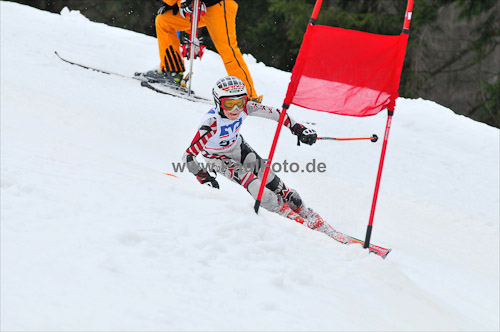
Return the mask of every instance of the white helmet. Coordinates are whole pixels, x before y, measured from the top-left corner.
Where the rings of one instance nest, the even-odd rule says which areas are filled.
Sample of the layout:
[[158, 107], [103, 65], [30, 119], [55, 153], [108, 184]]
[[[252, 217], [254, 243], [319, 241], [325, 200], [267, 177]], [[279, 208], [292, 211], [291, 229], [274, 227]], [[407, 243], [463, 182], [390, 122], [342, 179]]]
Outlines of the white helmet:
[[227, 76], [218, 80], [212, 90], [213, 95], [215, 104], [220, 107], [220, 102], [221, 98], [230, 97], [239, 97], [244, 96], [248, 97], [247, 90], [242, 80], [236, 77], [232, 76]]

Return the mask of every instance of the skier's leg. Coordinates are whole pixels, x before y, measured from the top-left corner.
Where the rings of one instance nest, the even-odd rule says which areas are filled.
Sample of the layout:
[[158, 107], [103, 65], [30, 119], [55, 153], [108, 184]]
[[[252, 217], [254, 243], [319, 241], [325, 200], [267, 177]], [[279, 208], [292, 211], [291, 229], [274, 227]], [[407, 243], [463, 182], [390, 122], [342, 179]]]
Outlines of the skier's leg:
[[[283, 199], [282, 197], [265, 186], [263, 192], [260, 202], [260, 206], [268, 210], [279, 214], [287, 218], [303, 224], [305, 223], [305, 220], [292, 209]], [[253, 172], [249, 171], [244, 171], [237, 175], [242, 179], [240, 184], [246, 188], [247, 190], [256, 201], [259, 191], [261, 184], [261, 179], [256, 176]]]
[[[243, 166], [239, 157], [239, 148], [237, 148], [226, 155], [211, 154], [205, 151], [201, 151], [207, 165], [210, 164], [210, 168], [223, 175], [230, 180], [243, 186], [255, 200], [257, 197], [261, 181], [252, 171], [247, 171], [245, 166]], [[264, 191], [261, 201], [261, 206], [267, 210], [274, 212], [279, 212], [283, 206], [283, 199], [267, 188]], [[234, 155], [237, 158], [233, 159]]]
[[208, 7], [205, 17], [205, 22], [211, 38], [216, 48], [222, 59], [227, 71], [228, 75], [238, 77], [244, 82], [249, 94], [249, 99], [254, 99], [259, 98], [255, 90], [252, 78], [237, 43], [236, 30], [236, 17], [238, 8], [238, 4], [232, 0], [225, 0], [215, 5]]
[[[250, 145], [240, 135], [240, 141], [236, 147], [230, 153], [232, 159], [236, 160], [244, 167], [238, 172], [241, 183], [247, 190], [251, 194], [254, 199], [257, 199], [261, 183], [264, 161]], [[276, 176], [274, 172], [270, 172], [266, 182], [260, 204], [266, 209], [284, 216], [300, 223], [304, 223], [303, 218], [295, 212], [293, 208], [288, 204], [291, 197], [297, 197], [300, 201], [300, 196], [294, 191], [297, 196], [283, 195], [281, 191], [274, 185], [278, 182], [282, 189], [288, 190], [281, 180]], [[277, 197], [280, 206], [279, 210], [275, 209], [273, 204], [276, 200]], [[272, 208], [268, 207], [271, 203]]]
[[[266, 182], [266, 188], [272, 191], [276, 194], [282, 197], [285, 202], [294, 210], [300, 209], [303, 205], [301, 197], [296, 190], [287, 187], [281, 179], [270, 169]], [[245, 167], [245, 169], [251, 171], [260, 178], [262, 177], [264, 162], [263, 160], [243, 138], [240, 147], [241, 162]]]
[[177, 72], [184, 72], [185, 70], [184, 63], [179, 51], [180, 45], [180, 41], [177, 35], [177, 31], [190, 31], [191, 26], [189, 18], [184, 18], [179, 14], [173, 15], [173, 11], [169, 10], [162, 14], [156, 16], [155, 23], [161, 63], [160, 67], [162, 71]]
[[[256, 201], [261, 184], [261, 180], [249, 167], [248, 161], [255, 157], [260, 158], [250, 146], [241, 140], [236, 148], [225, 155], [210, 154], [203, 149], [202, 154], [206, 161], [206, 165], [211, 165], [210, 169], [243, 186]], [[295, 211], [284, 201], [283, 197], [266, 186], [261, 197], [261, 206], [267, 210], [279, 214], [304, 225], [314, 230], [316, 230], [331, 236], [335, 232], [333, 228], [311, 209], [307, 208], [301, 203], [302, 210], [307, 218]], [[245, 166], [241, 160], [247, 162]], [[245, 158], [241, 157], [245, 154]]]
[[[323, 224], [327, 225], [319, 215], [310, 208], [306, 207], [299, 193], [294, 189], [287, 187], [283, 181], [272, 171], [270, 169], [266, 183], [266, 188], [282, 198], [285, 204], [286, 204], [296, 213], [306, 220], [309, 227], [318, 231]], [[260, 168], [265, 164], [262, 159], [242, 137], [242, 141], [240, 147], [239, 147], [241, 159], [247, 170], [253, 170], [255, 175], [261, 178], [264, 168]], [[237, 158], [237, 155], [232, 157]], [[261, 182], [259, 180], [259, 187]]]

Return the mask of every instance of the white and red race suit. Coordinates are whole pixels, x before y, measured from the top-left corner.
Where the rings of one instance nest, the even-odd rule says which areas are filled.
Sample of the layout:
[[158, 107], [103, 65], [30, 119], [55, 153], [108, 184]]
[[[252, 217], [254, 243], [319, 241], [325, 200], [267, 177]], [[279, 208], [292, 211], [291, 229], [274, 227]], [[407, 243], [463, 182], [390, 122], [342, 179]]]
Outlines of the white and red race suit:
[[[261, 182], [260, 178], [264, 170], [265, 162], [242, 137], [240, 129], [247, 116], [257, 116], [278, 121], [280, 116], [279, 109], [248, 101], [246, 106], [237, 119], [231, 120], [224, 116], [219, 107], [212, 108], [202, 119], [197, 132], [189, 147], [185, 152], [183, 158], [190, 172], [196, 175], [201, 171], [212, 170], [241, 185], [256, 199]], [[302, 200], [296, 191], [288, 188], [274, 172], [269, 171], [265, 189], [261, 201], [261, 206], [273, 212], [280, 210], [283, 200], [294, 210], [302, 207]], [[283, 125], [291, 130], [297, 123], [287, 113]], [[206, 161], [204, 169], [197, 161], [196, 156], [201, 153]]]

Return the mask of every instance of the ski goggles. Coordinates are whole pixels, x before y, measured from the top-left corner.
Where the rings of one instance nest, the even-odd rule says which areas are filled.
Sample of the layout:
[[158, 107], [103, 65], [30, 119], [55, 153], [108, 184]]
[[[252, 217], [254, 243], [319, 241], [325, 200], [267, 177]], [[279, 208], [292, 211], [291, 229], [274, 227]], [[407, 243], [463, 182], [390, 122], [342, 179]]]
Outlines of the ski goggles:
[[240, 109], [238, 110], [243, 110], [247, 102], [247, 97], [245, 94], [244, 96], [236, 97], [231, 97], [221, 98], [221, 105], [224, 109], [228, 111], [232, 111], [236, 108]]

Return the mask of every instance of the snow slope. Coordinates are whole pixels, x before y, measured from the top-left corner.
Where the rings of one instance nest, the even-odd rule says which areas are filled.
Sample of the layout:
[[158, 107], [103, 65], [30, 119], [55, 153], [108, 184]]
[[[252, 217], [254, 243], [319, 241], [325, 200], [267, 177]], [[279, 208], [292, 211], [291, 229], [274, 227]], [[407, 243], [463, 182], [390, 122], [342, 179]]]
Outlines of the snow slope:
[[[199, 185], [190, 172], [176, 173], [177, 178], [163, 174], [173, 172], [172, 163], [179, 162], [208, 106], [157, 94], [126, 78], [112, 77], [66, 64], [54, 56], [54, 50], [73, 60], [128, 75], [157, 66], [157, 46], [155, 38], [91, 22], [76, 11], [63, 10], [60, 16], [10, 2], [1, 1], [1, 330], [35, 331], [291, 330], [295, 331], [322, 330], [406, 330], [499, 330], [499, 130], [456, 114], [432, 101], [398, 98], [371, 242], [394, 249], [385, 261], [356, 245], [344, 246], [318, 233], [263, 210], [255, 216], [251, 197], [238, 186], [219, 177], [221, 191]], [[287, 184], [299, 190], [304, 199], [337, 229], [364, 239], [382, 142], [319, 142], [313, 146], [297, 146], [295, 138], [285, 129], [277, 147], [275, 162], [295, 162], [303, 167], [314, 159], [326, 164], [326, 173], [279, 172]], [[384, 133], [386, 113], [368, 118], [349, 118], [291, 107], [290, 114], [301, 122], [309, 122], [322, 136], [353, 137]], [[291, 74], [268, 67], [245, 55], [259, 93], [263, 93], [265, 104], [280, 107]], [[193, 90], [209, 98], [212, 84], [226, 72], [218, 55], [208, 51], [202, 61], [196, 60]], [[268, 154], [276, 123], [265, 119], [249, 118], [242, 130], [247, 141], [264, 157]]]

